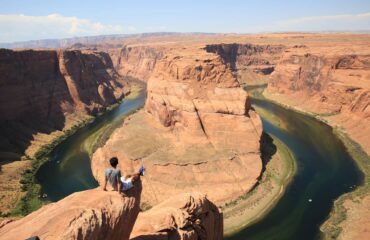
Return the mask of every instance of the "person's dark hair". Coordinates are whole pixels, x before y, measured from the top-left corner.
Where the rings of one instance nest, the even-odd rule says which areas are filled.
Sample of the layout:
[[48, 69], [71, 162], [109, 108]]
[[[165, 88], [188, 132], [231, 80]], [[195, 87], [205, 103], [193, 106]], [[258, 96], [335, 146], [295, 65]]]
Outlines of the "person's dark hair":
[[112, 167], [116, 167], [118, 163], [118, 161], [117, 157], [112, 157], [109, 161]]

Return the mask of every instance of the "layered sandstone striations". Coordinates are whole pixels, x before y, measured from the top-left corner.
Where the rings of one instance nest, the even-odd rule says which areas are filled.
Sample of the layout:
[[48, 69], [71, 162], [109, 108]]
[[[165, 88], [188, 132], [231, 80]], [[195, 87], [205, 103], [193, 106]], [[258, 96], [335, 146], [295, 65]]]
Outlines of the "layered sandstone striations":
[[[285, 50], [276, 66], [275, 70], [272, 74], [265, 96], [286, 105], [291, 106], [302, 111], [311, 113], [326, 121], [330, 125], [336, 127], [360, 144], [366, 153], [363, 153], [359, 146], [344, 138], [346, 145], [354, 155], [365, 174], [369, 175], [369, 166], [368, 157], [364, 156], [370, 154], [370, 143], [369, 139], [370, 129], [370, 52], [368, 39], [354, 36], [350, 42], [343, 36], [337, 36], [334, 43], [320, 41], [321, 36], [313, 41], [306, 41], [304, 47], [290, 47]], [[336, 203], [335, 211], [322, 227], [326, 234], [343, 239], [363, 238], [368, 235], [369, 228], [368, 224], [369, 214], [368, 208], [369, 196], [369, 182], [366, 176], [364, 185], [351, 194], [343, 196]]]
[[0, 224], [0, 235], [2, 240], [21, 240], [26, 239], [32, 236], [37, 236], [41, 239], [45, 240], [70, 239], [85, 239], [94, 240], [105, 239], [109, 240], [128, 239], [140, 209], [140, 202], [141, 184], [136, 184], [134, 189], [129, 191], [124, 198], [116, 192], [106, 192], [100, 189], [94, 189], [72, 194], [56, 203], [52, 203], [25, 217], [17, 221]]
[[147, 169], [147, 174], [144, 180], [143, 201], [150, 205], [155, 205], [176, 194], [197, 190], [207, 194], [209, 198], [217, 204], [224, 203], [248, 192], [256, 183], [261, 173], [262, 165], [260, 157], [260, 140], [262, 129], [261, 119], [251, 110], [248, 94], [240, 88], [237, 80], [230, 69], [219, 55], [205, 51], [203, 47], [191, 47], [184, 48], [167, 49], [166, 53], [156, 65], [149, 79], [147, 88], [148, 94], [145, 110], [135, 114], [126, 119], [125, 124], [114, 133], [106, 144], [95, 153], [92, 160], [93, 175], [101, 182], [104, 178], [98, 170], [107, 165], [106, 160], [112, 156], [117, 156], [121, 161], [121, 169], [125, 174], [135, 172], [143, 162]]
[[282, 45], [268, 45], [246, 44], [232, 43], [234, 44], [219, 44], [207, 45], [205, 49], [209, 52], [216, 53], [221, 56], [224, 61], [230, 68], [241, 84], [256, 85], [267, 84], [271, 73], [275, 70], [275, 67], [282, 53], [286, 47]]
[[44, 146], [50, 144], [68, 130], [77, 125], [83, 124], [83, 122], [123, 97], [130, 90], [127, 81], [120, 77], [114, 69], [112, 62], [108, 54], [103, 52], [54, 50], [46, 51], [38, 51], [28, 50], [16, 51], [0, 49], [0, 200], [0, 215], [7, 215], [21, 197], [21, 185], [19, 181], [24, 171], [30, 168], [30, 161], [13, 162], [13, 160], [20, 160], [24, 154], [28, 158], [33, 158], [38, 151]]
[[199, 193], [185, 194], [186, 193], [173, 197], [145, 212], [140, 213], [130, 237], [131, 240], [141, 240], [150, 239], [154, 240], [167, 239], [177, 239], [196, 240], [200, 239], [205, 240], [219, 240], [223, 239], [223, 219], [222, 214], [214, 204], [207, 199], [207, 197]]
[[75, 51], [35, 51], [31, 50], [15, 51], [0, 49], [0, 56], [0, 133], [0, 149], [2, 157], [16, 158], [24, 153], [31, 156], [36, 152], [39, 146], [46, 143], [51, 139], [45, 135], [50, 134], [58, 130], [62, 130], [71, 126], [93, 114], [99, 112], [123, 97], [125, 91], [129, 91], [126, 82], [114, 71], [112, 62], [108, 54], [103, 52]]
[[275, 71], [271, 77], [271, 81], [268, 88], [268, 93], [285, 103], [298, 107], [306, 111], [316, 113], [327, 119], [333, 125], [339, 126], [349, 133], [352, 138], [361, 144], [368, 153], [370, 153], [370, 143], [368, 139], [370, 131], [370, 52], [355, 55], [343, 53], [338, 54], [324, 53], [312, 53], [310, 49], [291, 51], [284, 54]]
[[159, 46], [133, 46], [129, 45], [119, 49], [109, 49], [108, 52], [112, 60], [114, 66], [117, 71], [123, 76], [128, 76], [136, 78], [145, 81], [147, 81], [153, 72], [155, 66], [159, 60], [163, 57], [165, 49]]

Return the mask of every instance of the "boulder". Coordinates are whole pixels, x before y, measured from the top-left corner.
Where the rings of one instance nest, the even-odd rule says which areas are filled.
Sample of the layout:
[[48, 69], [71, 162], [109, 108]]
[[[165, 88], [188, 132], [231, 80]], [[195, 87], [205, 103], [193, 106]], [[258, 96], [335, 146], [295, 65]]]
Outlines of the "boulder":
[[213, 203], [209, 201], [205, 195], [198, 193], [185, 193], [173, 197], [167, 200], [147, 211], [139, 214], [139, 216], [130, 237], [131, 240], [148, 240], [146, 239], [157, 240], [167, 239], [176, 240], [219, 240], [223, 239], [223, 218], [222, 214], [219, 210]]
[[2, 240], [23, 240], [33, 236], [37, 236], [43, 240], [63, 240], [67, 239], [90, 240], [121, 240], [128, 239], [140, 209], [141, 182], [138, 182], [133, 189], [129, 190], [124, 198], [115, 191], [104, 191], [100, 188], [75, 193], [55, 203], [49, 204], [19, 220], [0, 224], [0, 235]]

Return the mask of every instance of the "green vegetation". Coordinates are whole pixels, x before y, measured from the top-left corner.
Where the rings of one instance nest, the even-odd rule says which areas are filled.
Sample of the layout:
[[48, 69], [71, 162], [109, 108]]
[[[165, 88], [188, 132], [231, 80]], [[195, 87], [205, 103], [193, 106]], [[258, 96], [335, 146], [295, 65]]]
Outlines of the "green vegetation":
[[[93, 122], [95, 118], [118, 107], [120, 105], [121, 101], [108, 107], [101, 112], [97, 113], [95, 117], [89, 117], [89, 118], [80, 122], [69, 129], [63, 131], [63, 135], [55, 139], [49, 144], [43, 146], [35, 153], [33, 157], [26, 157], [32, 161], [32, 167], [24, 172], [20, 181], [21, 185], [21, 190], [26, 193], [17, 204], [15, 208], [11, 212], [10, 216], [24, 216], [40, 208], [43, 204], [47, 203], [40, 195], [42, 189], [35, 176], [38, 170], [48, 159], [50, 154], [56, 146], [75, 133], [79, 129]], [[94, 135], [86, 148], [89, 154], [92, 154], [96, 149], [104, 144], [115, 129], [122, 124], [122, 120], [120, 120], [107, 125], [107, 126], [99, 131]], [[127, 80], [131, 82], [131, 90], [128, 94], [125, 99], [137, 97], [139, 93], [143, 88], [143, 84], [134, 78], [128, 78]]]
[[264, 135], [263, 138], [264, 143], [261, 150], [264, 170], [259, 181], [250, 192], [245, 193], [236, 199], [226, 203], [220, 207], [223, 212], [225, 221], [227, 228], [224, 229], [226, 235], [229, 236], [239, 231], [243, 228], [256, 222], [267, 214], [276, 204], [283, 195], [286, 188], [290, 183], [296, 172], [296, 161], [294, 156], [286, 145], [274, 136]]
[[140, 211], [143, 212], [150, 210], [153, 206], [152, 207], [149, 203], [145, 202], [142, 202], [140, 205]]
[[76, 125], [71, 128], [64, 131], [62, 136], [55, 139], [49, 144], [42, 147], [36, 152], [33, 158], [30, 158], [32, 162], [31, 168], [24, 171], [22, 177], [20, 181], [21, 185], [21, 190], [25, 192], [25, 194], [17, 204], [15, 208], [11, 212], [10, 216], [23, 216], [28, 214], [38, 209], [43, 205], [44, 201], [40, 198], [41, 190], [41, 186], [39, 185], [35, 176], [40, 166], [48, 160], [48, 156], [55, 147], [67, 138], [73, 134], [80, 128], [92, 122], [93, 118], [90, 118], [80, 122]]
[[[347, 216], [347, 211], [344, 205], [345, 200], [350, 199], [354, 199], [357, 197], [362, 197], [370, 194], [370, 157], [357, 142], [353, 141], [344, 131], [338, 128], [333, 128], [334, 134], [342, 141], [351, 157], [354, 159], [359, 168], [364, 174], [365, 177], [363, 185], [359, 187], [354, 191], [343, 195], [336, 200], [332, 211], [330, 216], [326, 222], [321, 226], [321, 230], [324, 234], [323, 238], [328, 239], [336, 239], [340, 234], [342, 230], [339, 224], [346, 220]], [[329, 117], [337, 114], [336, 112], [330, 113], [325, 113], [319, 114], [311, 112], [303, 111], [294, 107], [278, 102], [267, 97], [265, 95], [263, 92], [263, 86], [252, 90], [253, 93], [251, 95], [256, 98], [260, 98], [274, 103], [290, 110], [295, 111], [307, 116], [313, 117], [322, 122], [329, 125], [331, 125], [325, 117]]]
[[324, 233], [324, 239], [337, 239], [343, 229], [338, 225], [347, 219], [347, 211], [344, 206], [344, 202], [348, 199], [352, 200], [358, 197], [360, 198], [370, 194], [370, 158], [360, 145], [356, 142], [351, 139], [347, 134], [340, 130], [341, 129], [335, 128], [334, 132], [344, 144], [348, 152], [351, 156], [356, 162], [361, 171], [364, 173], [365, 177], [363, 185], [359, 187], [354, 191], [343, 195], [335, 201], [333, 210], [328, 220], [322, 225], [321, 229]]

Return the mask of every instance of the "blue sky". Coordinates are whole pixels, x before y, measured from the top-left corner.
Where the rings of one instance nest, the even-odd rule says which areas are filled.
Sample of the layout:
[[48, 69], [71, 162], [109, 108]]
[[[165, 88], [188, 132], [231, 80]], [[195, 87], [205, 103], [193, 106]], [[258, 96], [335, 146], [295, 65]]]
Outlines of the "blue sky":
[[283, 0], [266, 0], [262, 1], [236, 0], [197, 0], [178, 1], [160, 0], [133, 0], [129, 1], [121, 0], [91, 0], [87, 1], [69, 0], [2, 0], [0, 11], [0, 42], [7, 42], [51, 38], [58, 38], [107, 34], [153, 32], [163, 31], [180, 32], [226, 32], [245, 33], [291, 31], [321, 31], [370, 30], [370, 0], [307, 0], [303, 1]]

